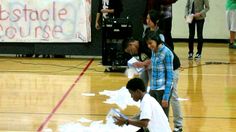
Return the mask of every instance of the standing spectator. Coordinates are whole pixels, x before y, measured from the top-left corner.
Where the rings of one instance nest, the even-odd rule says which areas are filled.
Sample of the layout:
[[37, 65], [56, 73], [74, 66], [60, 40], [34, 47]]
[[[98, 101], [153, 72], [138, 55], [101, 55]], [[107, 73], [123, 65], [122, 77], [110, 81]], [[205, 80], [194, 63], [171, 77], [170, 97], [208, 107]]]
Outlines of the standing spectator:
[[236, 0], [227, 0], [226, 3], [226, 13], [228, 28], [230, 32], [230, 39], [229, 48], [236, 48], [235, 38], [236, 32]]
[[152, 80], [150, 80], [150, 95], [154, 97], [161, 105], [167, 117], [168, 117], [169, 109], [169, 102], [171, 95], [171, 90], [173, 79], [173, 55], [170, 49], [165, 46], [162, 41], [160, 37], [159, 33], [158, 33], [154, 31], [150, 31], [145, 37], [145, 40], [148, 46], [152, 51], [151, 63], [152, 65]]
[[[172, 27], [172, 7], [173, 1], [167, 0], [147, 0], [146, 7], [144, 13], [144, 18], [146, 17], [149, 11], [153, 9], [161, 13], [161, 19], [159, 23], [160, 30], [161, 30], [166, 40], [166, 44], [172, 49], [170, 50], [174, 50], [174, 46], [172, 37], [171, 33]], [[144, 32], [146, 30], [147, 26], [145, 26], [145, 24], [147, 24], [145, 20], [144, 25]]]
[[143, 18], [143, 35], [142, 36], [144, 37], [146, 29], [148, 28], [147, 17], [150, 10], [153, 10], [160, 11], [160, 0], [146, 0], [145, 11], [144, 9]]
[[168, 0], [161, 0], [160, 10], [162, 17], [162, 18], [159, 25], [160, 29], [163, 33], [165, 38], [165, 44], [169, 46], [171, 50], [174, 50], [174, 46], [172, 37], [171, 33], [172, 27], [172, 3], [169, 3]]
[[197, 33], [198, 41], [197, 52], [195, 56], [195, 59], [199, 59], [201, 58], [203, 43], [203, 28], [206, 15], [206, 13], [209, 9], [209, 1], [207, 0], [187, 0], [187, 2], [185, 10], [185, 18], [187, 18], [187, 16], [192, 15], [193, 17], [193, 19], [191, 23], [189, 23], [189, 40], [188, 44], [189, 50], [188, 55], [188, 59], [193, 59], [194, 42], [195, 30], [195, 24], [197, 27]]
[[[150, 9], [146, 17], [147, 28], [146, 29], [144, 32], [143, 38], [144, 38], [146, 34], [150, 31], [155, 31], [161, 33], [160, 29], [159, 28], [160, 14], [161, 13], [156, 10], [152, 9], [151, 11]], [[163, 35], [162, 37], [164, 37]]]
[[116, 116], [114, 117], [116, 120], [115, 124], [120, 125], [118, 126], [123, 126], [124, 124], [129, 125], [135, 125], [133, 126], [148, 128], [149, 131], [152, 132], [171, 132], [171, 128], [170, 128], [168, 120], [159, 103], [152, 97], [147, 93], [146, 94], [146, 89], [142, 79], [138, 78], [134, 78], [130, 80], [129, 80], [126, 86], [126, 87], [129, 91], [130, 94], [134, 101], [140, 101], [140, 114], [139, 119], [131, 118], [133, 119], [125, 119], [121, 117]]
[[113, 17], [117, 18], [121, 16], [120, 15], [123, 9], [123, 6], [121, 0], [99, 0], [98, 6], [98, 10], [96, 16], [95, 28], [98, 30], [101, 28], [101, 14], [104, 19], [109, 18], [113, 18]]

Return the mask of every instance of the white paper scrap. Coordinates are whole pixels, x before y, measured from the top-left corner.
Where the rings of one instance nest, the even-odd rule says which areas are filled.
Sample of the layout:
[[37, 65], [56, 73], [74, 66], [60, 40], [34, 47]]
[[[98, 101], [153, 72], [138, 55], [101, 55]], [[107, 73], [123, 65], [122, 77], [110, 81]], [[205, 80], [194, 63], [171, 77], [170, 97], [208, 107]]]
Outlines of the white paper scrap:
[[136, 102], [132, 99], [130, 94], [128, 90], [127, 91], [126, 87], [122, 87], [122, 88], [118, 90], [112, 91], [105, 90], [101, 92], [98, 93], [101, 95], [105, 95], [111, 97], [105, 101], [104, 102], [104, 103], [111, 104], [116, 104], [120, 107], [119, 108], [123, 110], [127, 108], [128, 105], [131, 106], [133, 105], [138, 107], [140, 106], [140, 102]]
[[95, 96], [95, 93], [82, 93], [83, 96]]

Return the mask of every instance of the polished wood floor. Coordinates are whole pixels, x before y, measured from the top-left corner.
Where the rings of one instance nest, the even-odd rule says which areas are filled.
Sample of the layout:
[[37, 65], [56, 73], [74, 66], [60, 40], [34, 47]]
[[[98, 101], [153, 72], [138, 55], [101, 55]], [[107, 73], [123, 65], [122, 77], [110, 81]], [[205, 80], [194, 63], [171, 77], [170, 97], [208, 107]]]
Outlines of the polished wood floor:
[[[128, 80], [124, 73], [104, 72], [105, 68], [100, 63], [101, 59], [82, 59], [72, 58], [60, 59], [28, 58], [2, 57], [0, 59], [0, 132], [20, 132], [37, 131], [49, 128], [56, 132], [59, 125], [67, 122], [76, 121], [80, 118], [83, 117], [93, 120], [104, 120], [108, 111], [115, 106], [103, 103], [108, 97], [98, 94], [104, 90], [116, 90], [124, 86]], [[229, 49], [226, 44], [217, 44], [209, 43], [204, 45], [202, 57], [201, 61], [189, 61], [187, 58], [187, 47], [186, 43], [175, 43], [175, 51], [181, 59], [183, 69], [180, 74], [180, 78], [178, 86], [178, 92], [181, 99], [181, 106], [184, 118], [184, 132], [235, 132], [236, 130], [236, 49]], [[128, 115], [134, 114], [139, 110], [135, 107], [129, 107], [122, 112]], [[95, 96], [82, 96], [81, 93], [95, 93]], [[170, 114], [170, 123], [173, 128], [172, 118], [172, 111]]]

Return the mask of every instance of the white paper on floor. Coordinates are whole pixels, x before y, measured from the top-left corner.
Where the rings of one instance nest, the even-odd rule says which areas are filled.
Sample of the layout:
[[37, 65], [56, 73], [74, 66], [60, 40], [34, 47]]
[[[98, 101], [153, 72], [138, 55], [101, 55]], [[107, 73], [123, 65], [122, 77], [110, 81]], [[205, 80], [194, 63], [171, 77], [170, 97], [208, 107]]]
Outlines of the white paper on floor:
[[188, 101], [190, 99], [184, 98], [178, 98], [179, 101]]
[[86, 118], [83, 118], [83, 117], [79, 119], [79, 123], [80, 122], [84, 123], [83, 122], [85, 123], [89, 123], [93, 121]]
[[[103, 121], [92, 121], [89, 126], [84, 126], [79, 122], [72, 122], [64, 124], [58, 127], [59, 132], [112, 132], [136, 132], [139, 128], [134, 126], [128, 125], [130, 126], [123, 125], [125, 126], [120, 127], [116, 125], [113, 122], [115, 121], [111, 118], [107, 118], [106, 120], [106, 124], [103, 124]], [[89, 120], [88, 118], [87, 120]]]
[[[61, 132], [112, 132], [135, 132], [140, 128], [130, 125], [127, 126], [125, 125], [121, 127], [120, 127], [114, 124], [114, 120], [113, 119], [109, 114], [110, 111], [109, 111], [106, 118], [106, 122], [104, 124], [103, 121], [93, 121], [89, 119], [83, 118], [80, 119], [76, 122], [71, 122], [63, 124], [58, 127], [58, 131]], [[121, 89], [113, 91], [105, 90], [101, 92], [98, 93], [101, 95], [105, 95], [111, 97], [105, 101], [105, 103], [112, 104], [116, 104], [123, 110], [129, 105], [133, 105], [139, 107], [140, 103], [141, 102], [136, 102], [132, 99], [130, 94], [128, 90], [124, 87], [121, 88]], [[81, 123], [85, 123], [89, 125], [86, 126]]]
[[48, 128], [46, 128], [41, 131], [43, 132], [53, 132], [52, 129]]
[[124, 87], [121, 88], [121, 89], [114, 91], [104, 90], [103, 92], [99, 92], [100, 95], [105, 95], [111, 97], [104, 102], [104, 103], [111, 104], [116, 104], [120, 107], [119, 108], [123, 110], [127, 108], [128, 105], [132, 106], [133, 105], [138, 107], [140, 106], [140, 102], [136, 102], [132, 99], [130, 94], [128, 90]]
[[85, 96], [95, 96], [95, 93], [83, 93], [80, 95]]

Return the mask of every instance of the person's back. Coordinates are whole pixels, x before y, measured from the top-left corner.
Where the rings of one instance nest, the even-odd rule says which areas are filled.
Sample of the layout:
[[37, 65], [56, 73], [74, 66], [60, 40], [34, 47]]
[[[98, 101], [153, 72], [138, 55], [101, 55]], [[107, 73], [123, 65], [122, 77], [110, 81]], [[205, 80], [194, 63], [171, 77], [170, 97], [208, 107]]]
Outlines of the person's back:
[[[148, 126], [148, 130], [151, 132], [169, 132], [171, 131], [168, 120], [162, 108], [158, 102], [157, 102], [155, 98], [151, 97], [149, 94], [145, 94], [142, 100], [141, 101], [140, 109], [141, 113], [140, 116], [140, 120], [150, 118], [150, 120]], [[152, 115], [149, 115], [150, 114]]]

